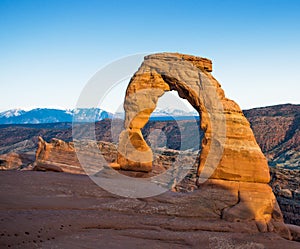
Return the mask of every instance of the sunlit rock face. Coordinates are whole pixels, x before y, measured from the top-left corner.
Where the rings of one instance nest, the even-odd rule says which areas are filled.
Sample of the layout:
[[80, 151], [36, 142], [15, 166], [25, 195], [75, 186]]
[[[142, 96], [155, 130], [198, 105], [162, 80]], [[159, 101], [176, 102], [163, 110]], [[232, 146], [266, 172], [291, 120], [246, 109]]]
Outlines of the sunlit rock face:
[[159, 98], [167, 91], [176, 90], [181, 98], [185, 98], [198, 111], [201, 121], [200, 126], [204, 134], [201, 144], [201, 151], [197, 170], [198, 180], [194, 183], [197, 189], [209, 196], [209, 201], [214, 207], [220, 218], [229, 221], [255, 221], [259, 231], [277, 231], [288, 239], [290, 235], [282, 220], [282, 215], [271, 188], [267, 184], [270, 180], [267, 161], [256, 141], [249, 123], [243, 114], [239, 106], [232, 100], [226, 98], [224, 92], [219, 83], [211, 74], [212, 70], [212, 62], [205, 58], [175, 53], [160, 53], [146, 56], [142, 64], [128, 85], [124, 102], [125, 116], [124, 129], [119, 138], [118, 155], [117, 161], [121, 169], [127, 170], [148, 172], [152, 170], [153, 153], [143, 138], [141, 131], [148, 121], [151, 114], [155, 109]]
[[226, 97], [218, 81], [211, 75], [212, 67], [212, 62], [207, 59], [193, 56], [174, 53], [161, 53], [147, 56], [141, 66], [132, 78], [128, 86], [124, 103], [124, 107], [126, 114], [124, 128], [119, 140], [119, 149], [118, 162], [123, 169], [139, 171], [151, 171], [152, 160], [152, 151], [143, 138], [141, 130], [148, 121], [151, 114], [155, 109], [159, 98], [167, 91], [176, 90], [180, 97], [187, 99], [198, 112], [201, 117], [201, 128], [204, 132], [202, 143], [198, 173], [201, 177], [202, 170], [207, 170], [204, 166], [209, 157], [215, 157], [211, 152], [212, 148], [220, 147], [221, 157], [216, 160], [210, 160], [218, 164], [210, 178], [239, 181], [268, 183], [270, 179], [266, 160], [255, 139], [249, 123], [236, 103]]

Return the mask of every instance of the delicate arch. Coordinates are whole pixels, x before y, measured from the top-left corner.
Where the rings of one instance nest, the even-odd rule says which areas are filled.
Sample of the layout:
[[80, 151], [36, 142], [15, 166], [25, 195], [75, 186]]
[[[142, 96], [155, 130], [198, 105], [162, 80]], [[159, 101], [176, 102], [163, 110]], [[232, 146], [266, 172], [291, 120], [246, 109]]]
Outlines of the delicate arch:
[[119, 137], [118, 156], [118, 162], [122, 169], [149, 172], [152, 168], [152, 153], [151, 149], [144, 140], [141, 130], [148, 121], [151, 114], [156, 108], [158, 99], [165, 91], [176, 90], [180, 97], [187, 99], [192, 106], [196, 109], [201, 117], [201, 128], [204, 132], [198, 170], [198, 174], [204, 182], [208, 177], [223, 179], [262, 182], [269, 182], [269, 176], [267, 163], [265, 158], [257, 144], [249, 124], [238, 105], [234, 101], [227, 99], [220, 85], [210, 73], [212, 69], [212, 64], [210, 60], [203, 58], [175, 53], [163, 53], [146, 56], [141, 66], [132, 78], [127, 88], [124, 104], [125, 114], [124, 130]]

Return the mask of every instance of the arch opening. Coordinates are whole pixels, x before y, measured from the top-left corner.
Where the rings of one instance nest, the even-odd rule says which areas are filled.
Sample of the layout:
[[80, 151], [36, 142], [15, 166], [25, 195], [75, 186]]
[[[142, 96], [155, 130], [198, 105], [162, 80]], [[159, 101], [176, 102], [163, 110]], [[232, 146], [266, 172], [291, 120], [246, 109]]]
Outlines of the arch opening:
[[[201, 143], [203, 136], [203, 132], [200, 127], [199, 115], [187, 101], [185, 101], [172, 91], [166, 91], [158, 100], [157, 106], [150, 116], [149, 120], [141, 130], [143, 137], [153, 154], [152, 167], [152, 171], [145, 174], [140, 174], [148, 177], [161, 174], [173, 167], [174, 168], [180, 164], [191, 164], [192, 167], [189, 173], [189, 179], [192, 175], [194, 181], [196, 178], [198, 164], [197, 160], [199, 157], [201, 147]], [[132, 175], [132, 173], [127, 173], [127, 175]]]

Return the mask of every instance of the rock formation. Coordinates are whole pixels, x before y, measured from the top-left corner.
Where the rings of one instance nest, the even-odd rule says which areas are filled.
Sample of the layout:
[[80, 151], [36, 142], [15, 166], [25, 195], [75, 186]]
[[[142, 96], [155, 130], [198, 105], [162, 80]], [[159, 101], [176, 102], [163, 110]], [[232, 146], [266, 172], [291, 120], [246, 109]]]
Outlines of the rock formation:
[[[219, 211], [222, 219], [233, 221], [248, 220], [255, 220], [260, 231], [271, 231], [276, 230], [280, 232], [286, 237], [290, 236], [287, 228], [283, 225], [281, 213], [271, 188], [267, 184], [270, 180], [269, 171], [267, 161], [256, 141], [249, 123], [236, 103], [226, 97], [219, 83], [210, 73], [212, 69], [212, 64], [210, 60], [198, 57], [174, 53], [162, 53], [146, 56], [141, 66], [132, 78], [127, 88], [124, 105], [126, 115], [124, 124], [125, 130], [120, 134], [118, 152], [118, 162], [122, 169], [147, 172], [151, 171], [153, 157], [151, 149], [144, 140], [141, 130], [149, 120], [150, 115], [156, 107], [158, 99], [165, 91], [176, 90], [180, 97], [187, 99], [194, 108], [198, 111], [201, 118], [201, 128], [205, 134], [202, 141], [200, 158], [198, 168], [198, 185], [201, 190], [209, 192], [213, 202], [221, 199], [222, 205], [216, 207]], [[223, 205], [228, 194], [233, 197], [229, 205]]]
[[29, 164], [30, 166], [34, 161], [34, 155], [30, 153], [19, 153], [11, 152], [9, 153], [0, 155], [0, 170], [17, 170], [25, 168], [29, 168]]
[[[73, 142], [66, 142], [62, 140], [54, 138], [49, 142], [44, 141], [42, 137], [39, 137], [38, 147], [36, 153], [36, 159], [34, 165], [34, 170], [45, 171], [66, 172], [76, 174], [85, 174], [85, 171], [82, 167], [77, 157]], [[116, 149], [113, 144], [101, 141], [97, 143], [97, 145], [101, 151], [101, 152], [104, 157], [108, 162], [112, 162], [116, 160]], [[91, 154], [89, 149], [91, 145], [87, 141], [82, 147], [86, 152], [86, 157], [90, 162], [91, 167], [95, 168], [99, 170], [104, 165], [99, 165], [98, 161], [95, 159], [95, 155]]]
[[[198, 111], [201, 118], [201, 128], [204, 133], [204, 137], [201, 148], [200, 163], [198, 171], [200, 174], [204, 167], [208, 155], [213, 143], [218, 142], [224, 147], [223, 155], [212, 177], [215, 179], [223, 179], [239, 181], [268, 183], [270, 179], [266, 159], [257, 144], [249, 124], [238, 105], [233, 101], [226, 98], [223, 90], [217, 81], [210, 73], [212, 70], [212, 64], [210, 60], [193, 56], [178, 54], [163, 53], [147, 56], [139, 69], [132, 78], [128, 86], [124, 103], [124, 108], [126, 113], [125, 122], [125, 130], [121, 133], [119, 141], [119, 149], [118, 162], [122, 168], [140, 171], [151, 171], [152, 155], [151, 150], [145, 142], [141, 133], [141, 130], [149, 120], [150, 114], [154, 111], [159, 97], [163, 95], [166, 91], [174, 90], [178, 91], [179, 96], [188, 100], [194, 108]], [[214, 127], [212, 118], [217, 119], [217, 123], [225, 123], [222, 127]], [[220, 102], [221, 108], [217, 109]], [[219, 128], [227, 129], [224, 131]], [[213, 134], [218, 132], [222, 134]], [[214, 131], [215, 128], [220, 130]]]

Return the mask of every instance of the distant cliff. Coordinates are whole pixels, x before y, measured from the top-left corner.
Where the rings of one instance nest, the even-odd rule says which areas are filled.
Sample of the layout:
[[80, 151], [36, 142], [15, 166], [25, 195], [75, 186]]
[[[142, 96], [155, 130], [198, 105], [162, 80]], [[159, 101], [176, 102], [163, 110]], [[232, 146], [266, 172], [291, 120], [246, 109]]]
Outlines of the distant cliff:
[[250, 123], [256, 138], [256, 139], [262, 150], [268, 159], [271, 166], [277, 166], [289, 169], [300, 169], [300, 105], [295, 105], [288, 104], [284, 105], [279, 105], [267, 107], [257, 108], [249, 110], [245, 110], [244, 113]]

